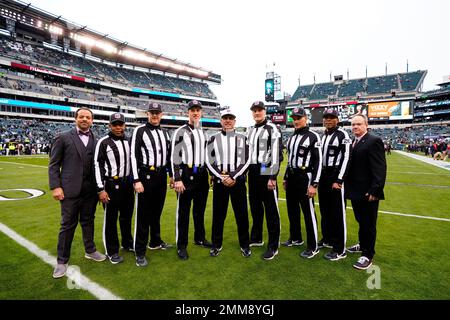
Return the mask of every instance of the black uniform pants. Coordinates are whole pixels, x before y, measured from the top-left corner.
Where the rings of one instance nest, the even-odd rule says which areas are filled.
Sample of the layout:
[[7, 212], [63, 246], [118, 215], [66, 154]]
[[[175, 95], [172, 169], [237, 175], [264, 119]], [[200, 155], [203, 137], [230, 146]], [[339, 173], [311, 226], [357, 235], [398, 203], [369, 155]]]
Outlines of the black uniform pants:
[[139, 178], [144, 188], [144, 192], [137, 195], [137, 214], [135, 222], [135, 250], [136, 256], [144, 256], [146, 251], [147, 244], [149, 243], [149, 232], [150, 234], [150, 246], [157, 246], [162, 243], [160, 227], [160, 219], [165, 202], [167, 187], [167, 173], [165, 170], [159, 171], [153, 171], [140, 169], [139, 174]]
[[237, 226], [239, 243], [241, 248], [249, 248], [249, 231], [248, 210], [246, 192], [245, 178], [241, 177], [236, 180], [236, 184], [232, 187], [227, 187], [220, 182], [219, 180], [215, 181], [213, 188], [213, 208], [212, 231], [212, 239], [213, 247], [218, 248], [222, 247], [224, 223], [226, 218], [229, 200], [230, 196]]
[[98, 196], [93, 185], [87, 181], [83, 183], [79, 198], [64, 198], [64, 200], [60, 201], [61, 207], [61, 224], [58, 239], [57, 250], [58, 254], [57, 261], [60, 264], [64, 264], [68, 263], [70, 257], [71, 247], [75, 231], [79, 220], [82, 230], [82, 236], [86, 254], [96, 252], [96, 247], [94, 241], [94, 223], [96, 207], [98, 202]]
[[188, 243], [189, 222], [191, 203], [193, 204], [194, 236], [194, 241], [205, 241], [205, 236], [204, 217], [209, 190], [208, 174], [205, 168], [194, 174], [190, 169], [183, 169], [182, 180], [186, 189], [183, 193], [177, 194], [176, 239], [178, 249], [186, 248]]
[[134, 191], [132, 181], [106, 181], [105, 186], [105, 190], [108, 194], [110, 199], [109, 203], [104, 204], [104, 214], [103, 237], [104, 244], [107, 256], [111, 256], [119, 252], [119, 242], [117, 226], [117, 221], [119, 218], [119, 223], [122, 241], [122, 247], [127, 248], [133, 248], [133, 240], [131, 230], [131, 224], [134, 206]]
[[277, 197], [278, 197], [278, 190], [268, 190], [267, 186], [269, 178], [269, 175], [261, 175], [259, 166], [255, 165], [251, 165], [249, 170], [248, 179], [250, 208], [253, 221], [250, 238], [250, 242], [262, 242], [263, 238], [263, 230], [264, 210], [265, 212], [269, 239], [268, 240], [268, 248], [274, 250], [278, 249], [280, 238], [280, 220]]
[[296, 241], [302, 242], [300, 211], [300, 206], [303, 213], [307, 235], [307, 248], [314, 251], [317, 250], [317, 222], [314, 205], [314, 199], [307, 196], [307, 191], [309, 184], [310, 186], [311, 173], [293, 171], [288, 174], [286, 181], [286, 200], [288, 215], [290, 223], [290, 239]]
[[335, 175], [328, 175], [325, 169], [321, 177], [318, 190], [318, 194], [321, 216], [321, 222], [323, 241], [333, 246], [333, 251], [341, 254], [345, 252], [346, 234], [346, 205], [344, 197], [344, 184], [340, 190], [332, 190], [332, 185], [335, 181]]
[[377, 217], [378, 213], [379, 201], [372, 201], [370, 202], [364, 199], [365, 200], [353, 200], [351, 201], [355, 217], [359, 225], [359, 230], [358, 234], [359, 238], [360, 246], [362, 253], [361, 255], [366, 257], [372, 259], [375, 254], [376, 230]]

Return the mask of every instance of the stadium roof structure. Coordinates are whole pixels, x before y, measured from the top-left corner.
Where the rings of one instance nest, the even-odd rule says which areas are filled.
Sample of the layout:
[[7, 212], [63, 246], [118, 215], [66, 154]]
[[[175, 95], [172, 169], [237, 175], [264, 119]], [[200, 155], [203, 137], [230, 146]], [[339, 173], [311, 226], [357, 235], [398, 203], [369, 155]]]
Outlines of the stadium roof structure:
[[2, 0], [0, 6], [0, 16], [6, 19], [6, 26], [14, 20], [16, 30], [20, 30], [24, 35], [28, 34], [33, 37], [40, 36], [40, 41], [49, 41], [53, 44], [57, 44], [63, 46], [67, 45], [79, 51], [111, 61], [119, 63], [130, 64], [155, 70], [181, 75], [186, 77], [199, 79], [216, 83], [221, 83], [221, 76], [210, 71], [206, 70], [167, 56], [162, 54], [153, 52], [144, 48], [114, 38], [107, 34], [103, 34], [84, 26], [78, 24], [19, 0]]
[[401, 73], [347, 80], [339, 79], [338, 81], [321, 83], [316, 83], [298, 86], [291, 99], [292, 102], [297, 101], [317, 101], [331, 99], [335, 99], [342, 100], [377, 96], [385, 94], [408, 94], [420, 92], [422, 87], [423, 82], [427, 72], [426, 70], [419, 70], [413, 72]]

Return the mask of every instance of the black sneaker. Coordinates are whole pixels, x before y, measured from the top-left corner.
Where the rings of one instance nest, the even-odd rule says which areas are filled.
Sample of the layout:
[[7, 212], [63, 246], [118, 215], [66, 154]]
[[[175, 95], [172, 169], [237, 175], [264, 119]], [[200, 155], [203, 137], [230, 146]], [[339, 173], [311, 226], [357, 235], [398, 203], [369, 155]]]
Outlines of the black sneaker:
[[145, 256], [137, 256], [136, 259], [136, 266], [141, 267], [145, 267], [149, 264], [148, 263], [146, 259]]
[[319, 250], [318, 249], [314, 251], [310, 249], [308, 249], [306, 250], [301, 253], [300, 254], [301, 257], [309, 259], [313, 258], [313, 257], [319, 253]]
[[222, 249], [222, 247], [218, 248], [211, 248], [210, 252], [210, 256], [215, 257], [217, 257]]
[[319, 241], [317, 245], [318, 247], [318, 249], [325, 248], [323, 247], [328, 248], [332, 248], [332, 246], [328, 243], [324, 242], [323, 238], [322, 240]]
[[157, 250], [161, 249], [162, 250], [166, 250], [173, 247], [173, 245], [167, 243], [166, 244], [163, 240], [159, 245], [153, 246], [149, 244], [148, 247], [151, 250]]
[[304, 241], [298, 240], [293, 240], [289, 239], [286, 241], [281, 243], [283, 246], [288, 247], [296, 246], [300, 246], [304, 244]]
[[355, 264], [353, 264], [353, 267], [360, 270], [365, 270], [369, 268], [372, 264], [372, 260], [364, 256], [361, 256]]
[[324, 255], [325, 260], [326, 259], [332, 261], [338, 261], [338, 260], [346, 258], [347, 256], [345, 252], [345, 251], [341, 254], [336, 253], [338, 252], [331, 251]]
[[356, 244], [346, 249], [348, 251], [346, 252], [353, 253], [358, 253], [362, 252], [361, 247], [360, 249], [360, 244], [358, 244], [360, 243]]
[[109, 259], [112, 264], [116, 264], [120, 263], [124, 261], [123, 257], [119, 256], [116, 252], [116, 254], [111, 255], [113, 256], [108, 256]]
[[278, 250], [277, 249], [273, 250], [274, 249], [268, 249], [263, 255], [263, 259], [266, 260], [271, 260], [278, 254]]
[[189, 257], [186, 249], [184, 248], [180, 249], [178, 249], [177, 252], [178, 255], [181, 260], [187, 260]]
[[247, 258], [251, 256], [252, 253], [249, 247], [247, 248], [241, 248], [241, 252], [243, 256]]
[[264, 245], [264, 241], [253, 241], [248, 245], [251, 247], [260, 247]]
[[201, 246], [205, 248], [212, 248], [212, 243], [205, 239], [204, 240], [196, 241], [193, 243], [196, 245]]

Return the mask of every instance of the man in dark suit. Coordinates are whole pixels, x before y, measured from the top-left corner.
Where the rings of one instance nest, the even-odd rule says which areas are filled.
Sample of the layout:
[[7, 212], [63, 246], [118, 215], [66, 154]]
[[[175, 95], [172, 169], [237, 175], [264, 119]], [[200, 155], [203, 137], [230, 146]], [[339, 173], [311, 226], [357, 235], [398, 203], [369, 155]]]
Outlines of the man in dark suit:
[[94, 171], [94, 151], [96, 140], [90, 129], [93, 122], [93, 112], [87, 108], [81, 108], [76, 111], [75, 117], [76, 127], [57, 136], [52, 146], [48, 172], [49, 176], [49, 183], [53, 198], [60, 201], [61, 207], [61, 225], [58, 240], [57, 250], [58, 254], [57, 263], [53, 273], [53, 278], [60, 278], [64, 276], [67, 270], [73, 236], [79, 220], [81, 225], [86, 258], [96, 261], [105, 261], [106, 256], [98, 252], [94, 243], [94, 220], [96, 207], [98, 200], [96, 189]]
[[375, 253], [376, 227], [379, 201], [384, 199], [383, 189], [385, 184], [386, 174], [387, 169], [383, 143], [380, 138], [367, 132], [368, 124], [367, 116], [362, 115], [358, 115], [352, 118], [352, 131], [355, 137], [351, 156], [351, 160], [346, 181], [346, 197], [351, 200], [352, 205], [355, 217], [359, 225], [359, 243], [346, 250], [351, 253], [361, 252], [361, 256], [358, 261], [352, 266], [358, 269], [363, 270], [370, 267]]

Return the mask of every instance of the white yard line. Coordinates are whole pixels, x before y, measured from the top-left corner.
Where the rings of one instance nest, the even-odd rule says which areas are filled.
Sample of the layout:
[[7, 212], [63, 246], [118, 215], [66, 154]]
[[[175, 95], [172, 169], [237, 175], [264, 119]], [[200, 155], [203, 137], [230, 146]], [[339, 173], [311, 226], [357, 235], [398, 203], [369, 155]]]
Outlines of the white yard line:
[[[67, 276], [74, 285], [74, 287], [80, 288], [86, 290], [100, 300], [123, 300], [119, 296], [115, 295], [108, 290], [81, 274], [78, 269], [71, 266], [68, 267]], [[0, 231], [22, 246], [45, 262], [53, 267], [56, 267], [56, 258], [52, 256], [46, 251], [41, 249], [34, 243], [26, 239], [4, 224], [0, 223]], [[50, 278], [51, 274], [46, 275]]]
[[[379, 210], [379, 212], [386, 214], [395, 215], [400, 216], [417, 218], [442, 221], [450, 222], [450, 219], [434, 217], [430, 216], [426, 216], [409, 214], [399, 213], [395, 212], [385, 211]], [[286, 199], [282, 198], [278, 198], [278, 200], [286, 201]], [[350, 206], [345, 207], [348, 209], [354, 209]], [[314, 204], [317, 206], [319, 206], [318, 202]]]
[[440, 173], [433, 173], [425, 172], [407, 171], [387, 171], [390, 173], [403, 174], [407, 174], [424, 175], [430, 175], [445, 176], [449, 176], [450, 174]]
[[3, 164], [11, 164], [25, 166], [29, 166], [34, 167], [43, 168], [47, 169], [48, 167], [49, 166], [44, 166], [29, 164], [20, 163], [16, 162], [2, 161], [0, 161], [0, 165]]
[[445, 162], [441, 160], [435, 160], [424, 156], [406, 152], [402, 151], [395, 150], [394, 152], [395, 152], [401, 155], [415, 159], [432, 165], [446, 170], [450, 171], [450, 164], [449, 162]]

